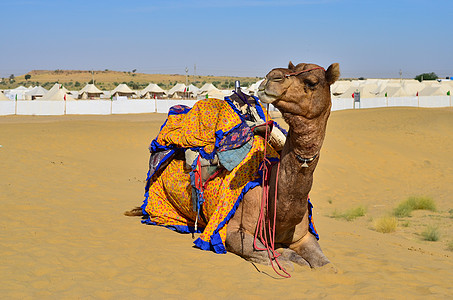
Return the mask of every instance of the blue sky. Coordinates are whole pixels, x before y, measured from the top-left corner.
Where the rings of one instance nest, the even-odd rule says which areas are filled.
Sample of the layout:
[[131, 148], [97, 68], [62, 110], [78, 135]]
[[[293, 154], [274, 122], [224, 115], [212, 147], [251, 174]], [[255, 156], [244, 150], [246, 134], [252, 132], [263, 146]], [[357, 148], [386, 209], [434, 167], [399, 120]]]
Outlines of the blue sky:
[[155, 1], [151, 0], [108, 1], [24, 0], [0, 0], [0, 13], [3, 25], [0, 34], [0, 76], [7, 77], [11, 74], [20, 75], [34, 69], [56, 69], [109, 70], [129, 71], [135, 69], [139, 72], [152, 73], [184, 74], [186, 66], [192, 74], [203, 75], [264, 76], [273, 67], [286, 67], [290, 59], [295, 63], [312, 62], [326, 67], [334, 62], [339, 62], [343, 77], [357, 77], [376, 78], [399, 77], [400, 69], [406, 79], [421, 73], [434, 72], [442, 77], [453, 76], [453, 0], [382, 0], [378, 1], [356, 0], [252, 0], [226, 0], [222, 1], [180, 0]]

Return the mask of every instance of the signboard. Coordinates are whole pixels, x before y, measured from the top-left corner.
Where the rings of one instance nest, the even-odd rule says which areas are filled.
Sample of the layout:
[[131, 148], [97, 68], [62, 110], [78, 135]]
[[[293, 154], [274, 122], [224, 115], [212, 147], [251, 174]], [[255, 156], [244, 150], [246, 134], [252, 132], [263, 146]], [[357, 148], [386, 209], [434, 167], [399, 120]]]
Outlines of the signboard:
[[360, 92], [356, 91], [356, 93], [355, 91], [353, 95], [354, 101], [354, 110], [356, 107], [356, 103], [358, 103], [358, 108], [360, 108]]

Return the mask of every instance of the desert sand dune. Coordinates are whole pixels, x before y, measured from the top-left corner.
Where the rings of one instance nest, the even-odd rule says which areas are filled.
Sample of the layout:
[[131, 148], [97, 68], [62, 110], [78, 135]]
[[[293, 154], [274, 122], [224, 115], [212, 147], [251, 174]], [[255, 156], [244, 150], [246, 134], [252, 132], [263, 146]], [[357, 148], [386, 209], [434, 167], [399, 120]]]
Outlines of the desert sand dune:
[[[149, 154], [147, 145], [156, 135], [166, 116], [157, 114], [115, 116], [68, 116], [54, 117], [8, 116], [0, 119], [0, 298], [19, 299], [135, 299], [145, 297], [172, 299], [206, 299], [219, 298], [274, 299], [282, 297], [293, 299], [325, 297], [339, 299], [421, 298], [444, 299], [453, 296], [453, 251], [447, 249], [453, 244], [453, 109], [392, 108], [333, 112], [329, 121], [326, 138], [315, 176], [311, 197], [314, 207], [314, 218], [323, 251], [338, 269], [338, 273], [298, 267], [291, 271], [292, 279], [277, 279], [270, 267], [252, 264], [233, 254], [220, 255], [193, 248], [191, 236], [176, 233], [164, 228], [142, 225], [140, 219], [123, 216], [123, 212], [142, 203]], [[395, 232], [384, 234], [374, 230], [374, 221], [391, 213], [394, 208], [410, 196], [430, 196], [436, 204], [437, 211], [414, 211], [411, 217], [400, 218]], [[366, 214], [350, 222], [330, 217], [334, 211], [345, 211], [360, 206], [366, 208]], [[425, 241], [420, 234], [428, 225], [437, 226], [440, 237], [438, 241]]]

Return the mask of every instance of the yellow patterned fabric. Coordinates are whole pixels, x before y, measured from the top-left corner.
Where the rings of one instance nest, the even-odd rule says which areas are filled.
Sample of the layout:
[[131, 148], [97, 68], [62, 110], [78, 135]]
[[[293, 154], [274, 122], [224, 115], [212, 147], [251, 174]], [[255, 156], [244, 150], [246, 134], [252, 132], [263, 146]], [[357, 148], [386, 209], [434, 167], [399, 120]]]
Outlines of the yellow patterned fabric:
[[210, 98], [198, 101], [190, 111], [186, 114], [169, 115], [167, 120], [156, 139], [160, 145], [173, 145], [179, 148], [203, 147], [203, 150], [208, 154], [212, 153], [215, 148], [216, 136], [216, 132], [220, 131], [224, 133], [227, 132], [236, 126], [242, 123], [242, 121], [238, 114], [234, 111], [226, 101], [217, 99]]
[[[234, 214], [245, 193], [250, 189], [260, 184], [261, 178], [259, 168], [262, 161], [265, 144], [264, 138], [255, 135], [252, 148], [244, 160], [235, 168], [231, 171], [224, 170], [216, 177], [209, 182], [204, 192], [204, 202], [202, 206], [202, 213], [208, 221], [207, 225], [201, 217], [198, 221], [198, 226], [203, 229], [199, 238], [194, 242], [197, 247], [206, 250], [212, 250], [218, 253], [225, 253], [226, 224]], [[150, 185], [148, 202], [145, 209], [150, 218], [145, 223], [164, 226], [182, 232], [191, 232], [190, 228], [194, 227], [197, 214], [192, 208], [190, 173], [192, 169], [185, 169], [185, 161], [174, 159], [165, 169], [159, 177]], [[267, 157], [272, 160], [279, 159], [279, 155], [271, 146], [267, 145]], [[219, 118], [220, 122], [230, 116], [226, 113], [223, 118]], [[209, 127], [206, 123], [204, 126]]]

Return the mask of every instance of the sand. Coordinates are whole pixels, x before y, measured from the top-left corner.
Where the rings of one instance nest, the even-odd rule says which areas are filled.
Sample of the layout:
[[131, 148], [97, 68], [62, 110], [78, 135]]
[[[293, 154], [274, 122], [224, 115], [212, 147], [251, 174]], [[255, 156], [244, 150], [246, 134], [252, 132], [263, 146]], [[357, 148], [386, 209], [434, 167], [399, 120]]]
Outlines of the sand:
[[[149, 154], [147, 148], [165, 119], [165, 115], [153, 114], [117, 116], [72, 116], [50, 117], [16, 116], [0, 117], [0, 299], [136, 299], [146, 297], [170, 299], [226, 299], [327, 298], [344, 299], [419, 298], [444, 299], [453, 297], [453, 252], [447, 249], [453, 240], [453, 109], [393, 108], [333, 112], [330, 118], [325, 142], [311, 192], [316, 226], [321, 237], [320, 244], [339, 272], [298, 267], [291, 271], [292, 279], [277, 279], [269, 267], [252, 264], [233, 254], [220, 255], [193, 248], [191, 236], [176, 233], [164, 228], [142, 225], [139, 218], [125, 217], [122, 212], [142, 203]], [[400, 219], [395, 232], [384, 234], [372, 229], [375, 220], [390, 213], [400, 202], [413, 195], [433, 197], [438, 211], [414, 211], [411, 217]], [[335, 210], [342, 212], [360, 206], [367, 208], [366, 215], [350, 222], [330, 217]], [[421, 233], [429, 225], [437, 226], [441, 239], [431, 242], [423, 240]]]

